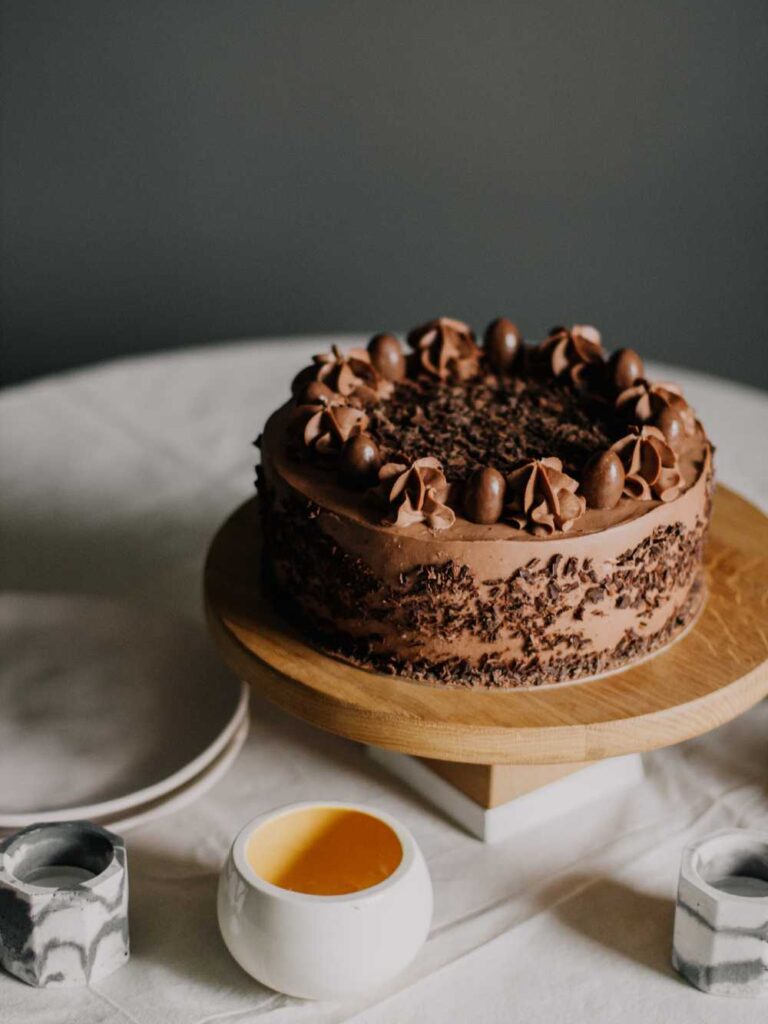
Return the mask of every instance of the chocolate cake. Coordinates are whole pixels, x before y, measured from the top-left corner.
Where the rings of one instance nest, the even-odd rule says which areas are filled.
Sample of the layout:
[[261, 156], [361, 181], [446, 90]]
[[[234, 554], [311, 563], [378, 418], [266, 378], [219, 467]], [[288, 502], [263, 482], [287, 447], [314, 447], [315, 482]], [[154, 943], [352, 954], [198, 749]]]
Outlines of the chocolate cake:
[[555, 327], [542, 343], [526, 343], [509, 319], [492, 321], [479, 346], [471, 329], [460, 321], [440, 317], [409, 332], [406, 349], [394, 335], [376, 334], [365, 348], [321, 354], [295, 378], [292, 398], [270, 417], [262, 437], [258, 481], [268, 584], [309, 641], [366, 669], [449, 685], [506, 688], [558, 683], [617, 669], [669, 645], [694, 618], [704, 599], [702, 563], [712, 487], [712, 447], [677, 386], [647, 380], [640, 355], [627, 347], [607, 355], [598, 331], [590, 326]]

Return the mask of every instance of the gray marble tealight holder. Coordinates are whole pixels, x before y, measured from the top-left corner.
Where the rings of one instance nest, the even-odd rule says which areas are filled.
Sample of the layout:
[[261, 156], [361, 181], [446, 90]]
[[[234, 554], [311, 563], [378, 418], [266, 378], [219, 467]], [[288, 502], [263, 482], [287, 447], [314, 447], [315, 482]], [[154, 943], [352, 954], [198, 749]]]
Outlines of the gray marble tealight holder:
[[714, 833], [689, 845], [683, 852], [679, 881], [673, 943], [673, 967], [698, 989], [711, 994], [749, 996], [768, 994], [768, 832], [746, 829], [731, 829]]
[[88, 984], [108, 975], [129, 960], [127, 901], [128, 887], [125, 844], [121, 838], [87, 821], [31, 825], [0, 842], [0, 963], [10, 973], [33, 986]]

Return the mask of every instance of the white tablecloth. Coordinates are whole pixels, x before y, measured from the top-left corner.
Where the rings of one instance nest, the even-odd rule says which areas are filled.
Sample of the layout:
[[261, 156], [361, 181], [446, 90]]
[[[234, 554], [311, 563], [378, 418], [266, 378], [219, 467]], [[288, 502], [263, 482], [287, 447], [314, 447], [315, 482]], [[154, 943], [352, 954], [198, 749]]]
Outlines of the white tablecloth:
[[[768, 1003], [708, 998], [681, 982], [669, 966], [674, 891], [681, 847], [693, 837], [722, 826], [768, 826], [768, 702], [704, 738], [648, 755], [645, 785], [491, 848], [470, 838], [364, 759], [357, 745], [311, 729], [254, 697], [252, 734], [230, 774], [197, 804], [129, 834], [132, 954], [129, 965], [92, 989], [36, 991], [0, 973], [1, 1024], [90, 1024], [110, 1020], [147, 1024], [262, 1021], [274, 1024], [298, 1021], [421, 1024], [510, 1022], [755, 1022], [768, 1020]], [[250, 446], [270, 410], [284, 399], [291, 377], [313, 352], [327, 348], [327, 338], [228, 345], [117, 363], [12, 388], [0, 395], [0, 476], [3, 585], [6, 589], [74, 591], [122, 596], [143, 607], [181, 611], [201, 624], [200, 575], [205, 546], [223, 516], [251, 493], [255, 452]], [[237, 968], [222, 945], [215, 919], [215, 879], [233, 835], [249, 817], [288, 802], [316, 798], [356, 799], [385, 808], [408, 824], [425, 852], [434, 881], [436, 905], [432, 934], [413, 967], [383, 990], [346, 1005], [305, 1003], [266, 990]], [[689, 372], [667, 369], [662, 375], [681, 383], [716, 441], [718, 478], [768, 507], [768, 473], [764, 455], [768, 426], [768, 399], [763, 393]]]

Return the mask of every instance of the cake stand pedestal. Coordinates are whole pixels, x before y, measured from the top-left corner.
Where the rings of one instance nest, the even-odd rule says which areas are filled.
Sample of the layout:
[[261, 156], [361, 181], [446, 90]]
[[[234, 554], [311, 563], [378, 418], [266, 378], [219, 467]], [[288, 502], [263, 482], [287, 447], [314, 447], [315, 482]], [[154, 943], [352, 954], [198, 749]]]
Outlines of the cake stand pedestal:
[[728, 488], [717, 488], [706, 562], [708, 597], [699, 618], [679, 640], [652, 658], [616, 673], [576, 683], [514, 690], [483, 690], [440, 687], [365, 671], [323, 654], [306, 643], [299, 632], [279, 616], [261, 586], [260, 560], [261, 544], [257, 499], [245, 503], [225, 522], [211, 544], [205, 568], [205, 602], [209, 628], [225, 662], [242, 679], [285, 710], [321, 728], [376, 748], [373, 757], [482, 839], [494, 840], [642, 778], [639, 753], [670, 745], [704, 733], [736, 717], [768, 694], [768, 517]]
[[587, 763], [543, 765], [474, 765], [420, 758], [369, 745], [367, 752], [369, 757], [418, 793], [471, 834], [485, 842], [496, 842], [603, 798], [640, 781], [645, 777], [641, 754], [634, 753]]

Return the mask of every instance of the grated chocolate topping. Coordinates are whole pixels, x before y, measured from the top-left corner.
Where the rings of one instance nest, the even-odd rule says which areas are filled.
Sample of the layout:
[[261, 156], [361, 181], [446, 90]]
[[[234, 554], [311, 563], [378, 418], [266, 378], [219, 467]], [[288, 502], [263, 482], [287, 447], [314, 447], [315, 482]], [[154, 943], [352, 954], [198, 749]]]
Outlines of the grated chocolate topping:
[[528, 458], [560, 457], [566, 473], [577, 474], [595, 452], [605, 449], [624, 432], [612, 409], [588, 399], [569, 384], [548, 378], [501, 378], [490, 374], [458, 385], [438, 380], [401, 381], [394, 394], [373, 409], [368, 430], [388, 460], [403, 457], [412, 460], [428, 454], [439, 459], [449, 482], [461, 481], [476, 468], [492, 467], [506, 474]]

